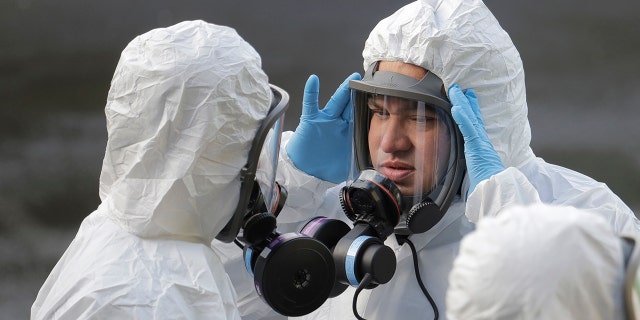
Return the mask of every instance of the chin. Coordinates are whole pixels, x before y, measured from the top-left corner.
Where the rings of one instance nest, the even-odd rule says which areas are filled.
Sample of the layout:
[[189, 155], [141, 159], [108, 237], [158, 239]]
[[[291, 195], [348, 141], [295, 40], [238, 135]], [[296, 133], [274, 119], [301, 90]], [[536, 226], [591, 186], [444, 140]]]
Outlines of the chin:
[[415, 194], [414, 191], [414, 189], [410, 187], [398, 186], [398, 188], [403, 196], [411, 196]]

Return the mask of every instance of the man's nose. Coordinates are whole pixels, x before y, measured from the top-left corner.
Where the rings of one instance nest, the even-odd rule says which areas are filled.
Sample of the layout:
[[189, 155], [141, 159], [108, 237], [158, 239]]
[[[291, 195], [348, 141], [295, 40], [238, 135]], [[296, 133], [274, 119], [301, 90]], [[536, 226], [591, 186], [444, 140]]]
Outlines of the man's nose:
[[411, 148], [411, 142], [403, 125], [401, 121], [392, 117], [386, 124], [385, 128], [384, 128], [380, 146], [383, 152], [387, 153], [391, 153], [401, 151], [405, 151]]

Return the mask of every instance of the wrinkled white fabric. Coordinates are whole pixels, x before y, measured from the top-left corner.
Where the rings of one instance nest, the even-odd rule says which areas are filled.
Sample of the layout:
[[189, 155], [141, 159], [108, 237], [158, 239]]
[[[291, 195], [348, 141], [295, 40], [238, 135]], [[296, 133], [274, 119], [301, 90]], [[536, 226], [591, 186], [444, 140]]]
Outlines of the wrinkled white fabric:
[[448, 318], [464, 320], [485, 319], [500, 320], [569, 319], [625, 319], [623, 296], [625, 268], [622, 238], [618, 237], [607, 222], [602, 217], [572, 207], [539, 205], [529, 206], [515, 206], [504, 210], [494, 217], [489, 217], [480, 221], [475, 230], [462, 240], [459, 253], [449, 277], [450, 286], [446, 297]]
[[[478, 0], [419, 0], [403, 7], [377, 25], [367, 39], [363, 51], [364, 69], [377, 60], [401, 61], [421, 66], [439, 76], [447, 88], [456, 82], [463, 88], [473, 88], [476, 92], [488, 134], [505, 165], [509, 169], [479, 184], [466, 203], [460, 198], [455, 199], [443, 219], [429, 231], [410, 237], [416, 246], [422, 280], [436, 303], [441, 319], [446, 319], [445, 293], [448, 287], [448, 276], [458, 251], [461, 238], [473, 229], [473, 223], [482, 217], [496, 215], [498, 210], [511, 204], [530, 204], [538, 202], [581, 208], [603, 217], [617, 233], [638, 234], [640, 227], [633, 213], [606, 185], [569, 169], [549, 164], [536, 157], [530, 147], [531, 134], [528, 119], [523, 66], [519, 54], [508, 35], [484, 4]], [[406, 245], [399, 247], [392, 236], [385, 242], [395, 250], [398, 262], [395, 274], [391, 281], [372, 290], [363, 290], [358, 297], [358, 313], [366, 319], [434, 319], [434, 311], [417, 284], [409, 249]], [[335, 298], [330, 299], [316, 311], [301, 318], [308, 319], [354, 319], [352, 311], [353, 288]], [[286, 217], [288, 213], [298, 216], [324, 215], [329, 216], [343, 216], [335, 190], [327, 193], [328, 197], [319, 210], [309, 211], [310, 204], [286, 208], [280, 217]], [[295, 169], [285, 168], [291, 163], [283, 162], [278, 174], [284, 176], [288, 190], [296, 190], [296, 181], [305, 181], [307, 186], [317, 187]], [[323, 194], [319, 188], [316, 194]]]
[[105, 110], [107, 121], [108, 140], [100, 180], [100, 206], [83, 221], [75, 238], [45, 282], [32, 307], [31, 319], [240, 319], [235, 293], [218, 255], [208, 245], [231, 217], [237, 204], [240, 187], [240, 169], [245, 164], [257, 128], [269, 110], [271, 93], [258, 53], [231, 28], [198, 21], [186, 21], [167, 28], [154, 29], [133, 39], [123, 51], [112, 80]]

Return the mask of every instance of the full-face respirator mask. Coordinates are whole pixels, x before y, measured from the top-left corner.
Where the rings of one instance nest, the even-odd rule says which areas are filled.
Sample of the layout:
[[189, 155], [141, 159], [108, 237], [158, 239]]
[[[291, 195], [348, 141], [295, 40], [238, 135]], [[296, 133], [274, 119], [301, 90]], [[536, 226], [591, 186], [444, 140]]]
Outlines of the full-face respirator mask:
[[[420, 80], [394, 72], [376, 71], [379, 63], [373, 63], [361, 81], [351, 81], [350, 86], [353, 90], [354, 116], [354, 168], [351, 173], [354, 177], [343, 192], [343, 202], [347, 203], [345, 211], [349, 217], [349, 211], [354, 208], [352, 193], [371, 194], [368, 198], [358, 197], [359, 201], [378, 202], [376, 192], [382, 194], [384, 202], [395, 203], [386, 207], [399, 209], [399, 221], [393, 230], [396, 235], [407, 235], [426, 232], [441, 220], [454, 197], [458, 194], [466, 171], [463, 138], [451, 115], [451, 105], [443, 90], [443, 82], [434, 74], [429, 72]], [[377, 179], [385, 183], [369, 183]], [[371, 180], [370, 176], [378, 177]]]

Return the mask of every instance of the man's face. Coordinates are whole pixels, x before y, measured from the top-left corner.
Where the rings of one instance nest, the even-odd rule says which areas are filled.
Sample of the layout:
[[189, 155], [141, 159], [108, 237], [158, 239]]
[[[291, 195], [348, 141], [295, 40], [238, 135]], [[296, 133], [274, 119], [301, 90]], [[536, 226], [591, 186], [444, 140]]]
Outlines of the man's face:
[[[398, 187], [403, 195], [412, 195], [421, 194], [430, 190], [435, 184], [439, 175], [443, 173], [446, 168], [450, 147], [450, 138], [447, 127], [434, 110], [430, 107], [418, 102], [400, 98], [378, 95], [372, 95], [367, 102], [372, 114], [368, 137], [371, 161], [375, 169], [393, 181]], [[382, 61], [378, 69], [401, 73], [419, 79], [426, 73], [422, 68], [407, 64], [386, 65]]]

